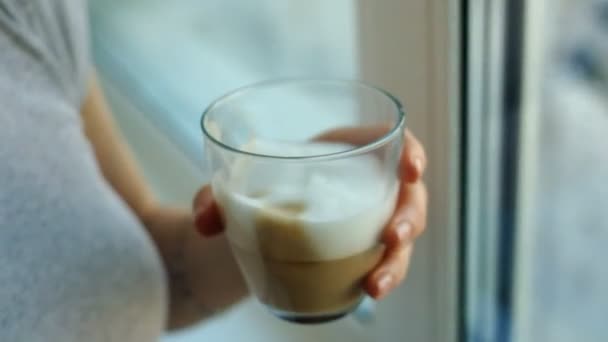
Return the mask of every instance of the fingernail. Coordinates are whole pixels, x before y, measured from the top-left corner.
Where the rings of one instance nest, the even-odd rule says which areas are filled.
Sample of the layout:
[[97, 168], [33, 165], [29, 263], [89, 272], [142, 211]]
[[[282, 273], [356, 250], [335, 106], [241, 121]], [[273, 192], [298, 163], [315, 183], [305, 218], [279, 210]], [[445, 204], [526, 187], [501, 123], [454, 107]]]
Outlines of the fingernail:
[[206, 198], [208, 199], [203, 199], [203, 200], [194, 210], [194, 216], [197, 217], [201, 216], [208, 208], [212, 203], [212, 199], [210, 198]]
[[398, 240], [400, 243], [404, 242], [408, 240], [411, 233], [412, 227], [412, 226], [409, 222], [405, 221], [398, 224], [395, 229]]
[[378, 277], [377, 284], [378, 291], [380, 296], [384, 295], [390, 288], [392, 286], [393, 280], [393, 276], [389, 273], [387, 272], [382, 274]]
[[415, 159], [414, 157], [413, 164], [414, 166], [419, 177], [423, 172], [423, 163], [421, 158], [417, 157]]

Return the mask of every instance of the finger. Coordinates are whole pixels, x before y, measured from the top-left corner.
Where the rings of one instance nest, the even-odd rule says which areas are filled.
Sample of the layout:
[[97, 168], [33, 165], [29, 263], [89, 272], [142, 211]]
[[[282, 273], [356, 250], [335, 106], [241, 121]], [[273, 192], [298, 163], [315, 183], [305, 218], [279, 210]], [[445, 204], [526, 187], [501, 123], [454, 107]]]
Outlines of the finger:
[[394, 248], [397, 246], [410, 243], [421, 234], [426, 228], [427, 218], [428, 193], [424, 183], [421, 181], [413, 184], [402, 183], [395, 211], [383, 233], [382, 239], [389, 249]]
[[[378, 125], [347, 127], [338, 128], [324, 133], [314, 138], [313, 140], [330, 142], [345, 143], [357, 146], [368, 144], [379, 139], [390, 131], [391, 126], [384, 124], [378, 124]], [[402, 154], [400, 164], [403, 175], [401, 178], [407, 182], [413, 183], [421, 178], [427, 165], [427, 161], [426, 154], [422, 145], [419, 141], [409, 130], [405, 130], [404, 137], [404, 150]]]
[[364, 288], [369, 295], [375, 299], [382, 299], [402, 282], [407, 274], [413, 249], [413, 244], [406, 244], [408, 245], [403, 245], [388, 252], [387, 253], [380, 264], [371, 274], [367, 276], [364, 284]]
[[195, 225], [201, 234], [205, 236], [212, 236], [220, 233], [223, 229], [222, 220], [220, 210], [213, 198], [211, 189], [209, 186], [205, 186], [197, 193], [193, 201], [193, 208], [195, 215]]
[[405, 133], [404, 149], [401, 158], [401, 163], [400, 163], [402, 175], [401, 179], [409, 183], [413, 183], [421, 179], [427, 164], [426, 154], [424, 148], [417, 138], [407, 129]]

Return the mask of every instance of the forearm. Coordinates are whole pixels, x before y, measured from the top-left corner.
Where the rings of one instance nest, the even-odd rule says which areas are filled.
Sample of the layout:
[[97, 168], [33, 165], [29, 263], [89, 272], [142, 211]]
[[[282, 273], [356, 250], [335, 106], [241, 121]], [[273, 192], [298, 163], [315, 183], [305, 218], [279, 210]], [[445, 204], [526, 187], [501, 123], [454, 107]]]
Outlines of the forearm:
[[115, 123], [95, 74], [93, 74], [89, 83], [88, 93], [81, 110], [84, 131], [92, 146], [101, 171], [104, 177], [139, 218], [144, 217], [147, 210], [156, 205], [155, 196], [145, 181], [128, 147]]

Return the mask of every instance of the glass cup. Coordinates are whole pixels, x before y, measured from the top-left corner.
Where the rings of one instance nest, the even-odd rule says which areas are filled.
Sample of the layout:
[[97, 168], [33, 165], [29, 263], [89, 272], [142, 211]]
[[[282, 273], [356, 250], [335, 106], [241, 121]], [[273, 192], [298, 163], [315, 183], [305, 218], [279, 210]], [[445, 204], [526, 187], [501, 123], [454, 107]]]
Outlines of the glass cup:
[[398, 169], [405, 127], [405, 116], [399, 101], [386, 91], [360, 82], [335, 80], [280, 80], [260, 83], [233, 91], [212, 103], [203, 114], [201, 123], [204, 134], [207, 163], [211, 170], [213, 194], [220, 208], [231, 248], [252, 293], [276, 316], [296, 323], [320, 323], [340, 318], [352, 311], [363, 298], [362, 280], [380, 261], [384, 248], [379, 238], [394, 209], [399, 187]]

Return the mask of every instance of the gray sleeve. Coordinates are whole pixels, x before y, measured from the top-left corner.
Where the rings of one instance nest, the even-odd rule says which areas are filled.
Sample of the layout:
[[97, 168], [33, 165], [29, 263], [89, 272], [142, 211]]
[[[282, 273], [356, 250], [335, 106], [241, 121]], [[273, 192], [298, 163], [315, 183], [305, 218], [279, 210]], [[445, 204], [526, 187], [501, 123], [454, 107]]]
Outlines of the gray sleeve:
[[29, 56], [45, 66], [45, 71], [52, 80], [58, 83], [67, 94], [69, 98], [79, 104], [85, 94], [87, 78], [91, 67], [89, 58], [90, 54], [88, 24], [88, 14], [86, 1], [76, 0], [31, 1], [13, 0], [0, 0], [0, 31], [9, 36], [13, 43], [20, 46], [22, 50], [27, 52]]

